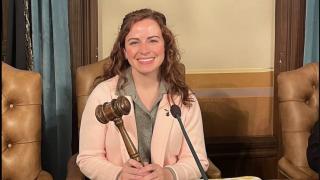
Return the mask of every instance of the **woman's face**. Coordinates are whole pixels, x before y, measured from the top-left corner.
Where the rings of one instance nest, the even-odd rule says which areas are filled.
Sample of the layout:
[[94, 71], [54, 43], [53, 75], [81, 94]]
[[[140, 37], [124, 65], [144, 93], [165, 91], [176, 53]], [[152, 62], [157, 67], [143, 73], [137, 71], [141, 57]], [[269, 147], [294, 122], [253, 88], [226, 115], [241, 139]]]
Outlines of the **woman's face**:
[[132, 73], [139, 73], [145, 75], [152, 75], [150, 74], [156, 75], [159, 73], [159, 69], [164, 59], [165, 55], [164, 41], [160, 27], [157, 22], [151, 19], [144, 19], [133, 24], [128, 34], [125, 39], [125, 43], [124, 54], [132, 68]]

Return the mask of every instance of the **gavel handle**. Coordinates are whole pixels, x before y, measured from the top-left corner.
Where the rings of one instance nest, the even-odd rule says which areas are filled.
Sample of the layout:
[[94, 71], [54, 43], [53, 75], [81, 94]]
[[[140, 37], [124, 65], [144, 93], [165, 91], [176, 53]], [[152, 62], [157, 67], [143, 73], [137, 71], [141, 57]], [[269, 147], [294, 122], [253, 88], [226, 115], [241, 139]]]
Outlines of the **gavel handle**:
[[123, 139], [127, 150], [131, 159], [133, 159], [139, 162], [143, 165], [142, 161], [138, 153], [138, 152], [130, 138], [123, 124], [123, 120], [121, 118], [118, 118], [114, 119], [114, 121], [115, 124], [118, 128], [121, 134], [122, 138]]

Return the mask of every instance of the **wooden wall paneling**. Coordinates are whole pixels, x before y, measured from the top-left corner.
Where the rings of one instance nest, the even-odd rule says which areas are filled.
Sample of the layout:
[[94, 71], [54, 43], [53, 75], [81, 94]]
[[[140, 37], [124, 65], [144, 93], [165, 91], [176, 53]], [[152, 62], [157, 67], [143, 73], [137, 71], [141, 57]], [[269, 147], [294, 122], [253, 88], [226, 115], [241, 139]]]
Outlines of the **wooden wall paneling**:
[[272, 136], [252, 137], [241, 137], [231, 136], [229, 137], [222, 137], [206, 138], [206, 145], [208, 156], [222, 172], [222, 177], [224, 178], [240, 176], [244, 176], [248, 175], [260, 177], [262, 179], [274, 179], [277, 175], [277, 171], [275, 165], [277, 162], [277, 142], [276, 138]]
[[193, 90], [199, 102], [202, 113], [206, 146], [208, 156], [213, 162], [222, 172], [222, 177], [231, 177], [249, 175], [257, 176], [263, 179], [271, 179], [277, 177], [277, 151], [278, 153], [277, 139], [273, 134], [273, 106], [273, 71], [267, 72], [217, 73], [186, 74], [186, 80], [188, 84]]
[[209, 157], [220, 169], [224, 178], [229, 177], [252, 175], [265, 179], [271, 179], [277, 177], [277, 163], [278, 141], [276, 137], [272, 135], [273, 124], [272, 121], [272, 97], [230, 97], [224, 98], [210, 97], [202, 98], [198, 98], [202, 112], [203, 118], [204, 130], [207, 152]]
[[272, 136], [273, 131], [272, 114], [272, 97], [236, 97], [232, 96], [228, 97], [220, 97], [213, 96], [209, 97], [198, 97], [199, 102], [202, 114], [204, 128], [205, 138], [224, 137], [245, 137], [268, 136]]
[[192, 89], [199, 88], [240, 88], [245, 87], [243, 88], [254, 87], [272, 87], [273, 85], [273, 73], [274, 72], [271, 71], [267, 72], [255, 72], [227, 73], [212, 73], [190, 74], [186, 74], [186, 80], [188, 84]]

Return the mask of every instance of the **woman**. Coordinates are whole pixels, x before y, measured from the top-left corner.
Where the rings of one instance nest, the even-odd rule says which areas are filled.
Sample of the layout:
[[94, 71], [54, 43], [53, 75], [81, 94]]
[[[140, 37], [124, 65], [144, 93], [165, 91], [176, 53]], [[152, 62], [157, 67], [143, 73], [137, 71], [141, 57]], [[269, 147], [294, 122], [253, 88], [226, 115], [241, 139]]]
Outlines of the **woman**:
[[[83, 173], [91, 179], [195, 179], [201, 176], [194, 159], [184, 138], [178, 122], [169, 112], [171, 104], [179, 105], [182, 111], [181, 118], [197, 154], [204, 169], [208, 169], [208, 162], [205, 149], [201, 112], [198, 102], [185, 83], [183, 70], [179, 68], [180, 58], [173, 34], [166, 25], [166, 19], [163, 14], [149, 9], [142, 9], [127, 14], [123, 20], [119, 33], [110, 56], [111, 62], [105, 69], [103, 76], [97, 78], [92, 92], [88, 99], [82, 118], [80, 132], [80, 145], [77, 163]], [[129, 114], [122, 117], [126, 129], [144, 163], [144, 166], [129, 157], [120, 133], [114, 123], [102, 124], [95, 119], [95, 107], [116, 98], [120, 95], [126, 96], [129, 100], [132, 107]]]

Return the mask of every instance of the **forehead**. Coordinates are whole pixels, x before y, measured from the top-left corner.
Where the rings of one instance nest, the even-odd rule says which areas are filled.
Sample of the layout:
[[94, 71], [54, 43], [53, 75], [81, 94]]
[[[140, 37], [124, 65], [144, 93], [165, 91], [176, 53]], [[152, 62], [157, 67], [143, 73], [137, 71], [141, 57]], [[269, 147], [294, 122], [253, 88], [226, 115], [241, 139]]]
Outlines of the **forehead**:
[[128, 37], [137, 36], [146, 36], [155, 35], [160, 36], [162, 35], [161, 30], [159, 25], [155, 20], [151, 19], [144, 19], [139, 21], [138, 21], [134, 23], [131, 27], [129, 32], [127, 36], [128, 39]]

